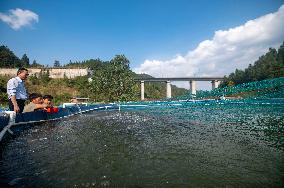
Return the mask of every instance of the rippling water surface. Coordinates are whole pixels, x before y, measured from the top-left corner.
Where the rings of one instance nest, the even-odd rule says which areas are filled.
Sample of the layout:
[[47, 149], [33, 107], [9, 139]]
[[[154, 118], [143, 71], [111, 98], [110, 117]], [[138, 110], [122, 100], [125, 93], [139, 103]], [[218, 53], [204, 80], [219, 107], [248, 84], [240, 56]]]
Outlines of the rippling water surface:
[[240, 101], [221, 103], [212, 102], [198, 103], [182, 103], [158, 104], [137, 108], [124, 107], [119, 111], [104, 111], [85, 114], [63, 121], [35, 126], [24, 131], [20, 135], [1, 146], [2, 157], [0, 161], [0, 174], [1, 186], [14, 187], [284, 187], [284, 102], [267, 101], [246, 103]]

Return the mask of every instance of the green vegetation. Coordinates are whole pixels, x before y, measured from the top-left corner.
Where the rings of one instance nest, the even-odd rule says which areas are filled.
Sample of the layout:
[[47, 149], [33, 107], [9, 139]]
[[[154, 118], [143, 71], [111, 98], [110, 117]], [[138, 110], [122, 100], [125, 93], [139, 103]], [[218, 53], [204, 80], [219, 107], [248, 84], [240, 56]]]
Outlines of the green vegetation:
[[[154, 82], [145, 82], [145, 91], [144, 95], [146, 100], [150, 100], [161, 99], [166, 98], [166, 83]], [[173, 84], [171, 88], [172, 90], [172, 96], [175, 97], [187, 94], [188, 92], [188, 90], [183, 88], [179, 88], [174, 85]], [[148, 78], [153, 78], [152, 76], [145, 74], [137, 74], [136, 73], [135, 78], [139, 79]], [[138, 94], [140, 99], [140, 82], [139, 84], [139, 92]]]
[[267, 98], [284, 98], [284, 77], [279, 77], [281, 78], [276, 78], [259, 81], [252, 82], [239, 84], [235, 86], [231, 86], [222, 88], [218, 88], [214, 90], [210, 91], [205, 91], [200, 93], [199, 92], [197, 97], [202, 98], [210, 98], [207, 96], [218, 98], [222, 96], [231, 97], [238, 99], [243, 98], [249, 99], [254, 98], [262, 99]]
[[97, 59], [92, 59], [84, 61], [80, 62], [80, 61], [73, 62], [70, 60], [71, 61], [67, 64], [62, 67], [64, 68], [88, 68], [92, 70], [97, 70], [101, 68], [102, 68], [102, 65], [103, 67], [105, 62], [101, 61], [103, 60]]
[[0, 104], [6, 104], [8, 100], [8, 97], [6, 93], [6, 86], [8, 79], [8, 77], [6, 76], [0, 76]]
[[[30, 75], [26, 83], [27, 89], [29, 93], [36, 92], [43, 94], [50, 94], [54, 96], [54, 100], [56, 104], [69, 101], [72, 96], [89, 97], [92, 101], [99, 102], [131, 101], [140, 100], [140, 83], [134, 81], [134, 78], [145, 76], [151, 77], [148, 75], [138, 75], [131, 71], [129, 66], [130, 62], [124, 55], [118, 55], [109, 61], [102, 61], [99, 59], [92, 59], [80, 62], [70, 62], [67, 64], [62, 66], [59, 61], [55, 60], [54, 67], [59, 68], [88, 68], [93, 71], [92, 78], [92, 82], [89, 82], [87, 76], [83, 76], [70, 79], [66, 77], [59, 79], [51, 79], [49, 76], [49, 69], [38, 63], [34, 59], [31, 65], [28, 57], [25, 53], [21, 59], [17, 58], [9, 48], [5, 46], [0, 46], [0, 67], [7, 68], [15, 68], [24, 66], [27, 68], [41, 68], [41, 72], [37, 75]], [[166, 90], [165, 83], [145, 83], [145, 97], [150, 100], [165, 98]], [[6, 86], [9, 77], [0, 76], [0, 89], [1, 103], [7, 103]], [[185, 94], [188, 90], [178, 88], [174, 86], [172, 88], [172, 95], [175, 96]]]
[[242, 70], [236, 69], [234, 73], [231, 73], [228, 77], [224, 77], [224, 81], [220, 86], [220, 87], [231, 86], [239, 84], [263, 80], [268, 79], [283, 77], [284, 75], [284, 41], [283, 43], [279, 48], [278, 50], [271, 48], [269, 50], [266, 54], [262, 56], [252, 65], [250, 64], [244, 71]]
[[10, 68], [27, 67], [41, 67], [43, 66], [39, 64], [34, 60], [32, 64], [33, 65], [30, 65], [30, 61], [27, 55], [25, 54], [23, 55], [21, 59], [20, 59], [6, 46], [2, 45], [1, 47], [0, 45], [0, 67], [3, 68]]
[[53, 66], [56, 67], [60, 67], [61, 66], [59, 61], [57, 60], [56, 59]]
[[11, 68], [20, 67], [25, 63], [21, 62], [21, 61], [8, 47], [4, 46], [0, 46], [0, 67], [4, 67]]
[[278, 50], [271, 48], [269, 50], [266, 54], [262, 56], [252, 65], [250, 64], [244, 71], [236, 69], [235, 73], [231, 73], [228, 77], [224, 77], [224, 81], [217, 89], [210, 91], [197, 91], [196, 96], [186, 95], [181, 96], [176, 99], [189, 99], [193, 98], [204, 99], [218, 99], [223, 96], [230, 97], [234, 99], [247, 98], [284, 98], [284, 42]]
[[[35, 67], [43, 69], [38, 75], [31, 75], [27, 82], [27, 88], [30, 93], [35, 92], [39, 92], [43, 94], [52, 94], [55, 98], [55, 103], [68, 102], [72, 96], [89, 97], [92, 101], [99, 102], [132, 101], [136, 101], [140, 100], [140, 83], [134, 81], [134, 78], [148, 78], [152, 76], [145, 74], [136, 74], [130, 70], [129, 61], [124, 55], [116, 55], [111, 61], [103, 61], [99, 59], [92, 59], [80, 62], [70, 62], [64, 65], [60, 65], [60, 62], [56, 60], [53, 66], [64, 68], [88, 68], [93, 71], [92, 78], [92, 82], [89, 82], [87, 76], [78, 77], [70, 79], [66, 77], [59, 79], [51, 79], [49, 76], [49, 70], [34, 60], [32, 64], [25, 53], [20, 60], [7, 46], [0, 46], [0, 67], [13, 68], [24, 66], [28, 68]], [[281, 77], [284, 77], [284, 42], [277, 50], [272, 48], [264, 55], [259, 58], [255, 63], [244, 70], [237, 70], [226, 77], [225, 75], [225, 81], [221, 84], [221, 88], [226, 88], [226, 91], [230, 91], [229, 86], [239, 85], [245, 83]], [[145, 98], [148, 100], [154, 100], [166, 97], [166, 83], [145, 83]], [[0, 101], [2, 104], [7, 102], [6, 89], [6, 84], [9, 78], [6, 76], [0, 76]], [[189, 91], [172, 86], [172, 97], [184, 95]], [[241, 95], [246, 96], [254, 95], [255, 91], [243, 91]], [[224, 91], [215, 90], [216, 96], [220, 96]], [[197, 91], [202, 95], [202, 91]]]
[[129, 61], [124, 55], [118, 55], [109, 62], [105, 63], [99, 68], [94, 71], [91, 84], [91, 90], [95, 97], [99, 101], [123, 101], [136, 100], [135, 95], [137, 91], [134, 80], [134, 74], [129, 68]]

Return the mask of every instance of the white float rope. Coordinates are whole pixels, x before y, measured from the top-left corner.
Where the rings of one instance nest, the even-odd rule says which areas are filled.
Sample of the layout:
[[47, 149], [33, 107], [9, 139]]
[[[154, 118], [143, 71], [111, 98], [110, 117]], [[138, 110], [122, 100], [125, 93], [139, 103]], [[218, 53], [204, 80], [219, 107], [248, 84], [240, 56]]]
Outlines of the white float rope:
[[7, 111], [6, 114], [9, 114], [9, 120], [8, 125], [4, 127], [2, 131], [0, 133], [0, 142], [7, 131], [11, 134], [12, 134], [14, 133], [10, 130], [11, 126], [13, 126], [15, 124], [16, 112], [12, 111]]
[[79, 113], [82, 114], [82, 111], [79, 105], [77, 104], [76, 104], [79, 110]]

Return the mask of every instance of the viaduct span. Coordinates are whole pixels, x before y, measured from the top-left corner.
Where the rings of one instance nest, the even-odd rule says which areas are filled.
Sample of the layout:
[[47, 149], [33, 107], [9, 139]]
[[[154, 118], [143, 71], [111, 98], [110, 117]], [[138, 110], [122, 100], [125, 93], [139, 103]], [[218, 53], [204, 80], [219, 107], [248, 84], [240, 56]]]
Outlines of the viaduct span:
[[212, 84], [212, 89], [214, 89], [218, 87], [220, 83], [220, 81], [222, 81], [225, 79], [222, 77], [172, 77], [168, 78], [138, 78], [134, 80], [141, 83], [141, 100], [145, 100], [144, 93], [145, 92], [144, 85], [145, 82], [166, 82], [167, 85], [165, 86], [167, 87], [166, 94], [167, 98], [171, 98], [171, 81], [188, 81], [190, 85], [190, 90], [191, 94], [195, 95], [196, 93], [196, 81], [210, 81]]

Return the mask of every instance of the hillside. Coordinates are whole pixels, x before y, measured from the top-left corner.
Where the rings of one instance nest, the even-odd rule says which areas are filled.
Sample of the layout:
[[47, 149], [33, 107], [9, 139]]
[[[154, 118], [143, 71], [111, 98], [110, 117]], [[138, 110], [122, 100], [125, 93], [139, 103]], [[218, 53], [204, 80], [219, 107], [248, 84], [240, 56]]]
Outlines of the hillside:
[[220, 87], [231, 86], [249, 82], [260, 81], [262, 80], [275, 78], [284, 77], [284, 41], [283, 43], [279, 48], [278, 50], [271, 48], [269, 50], [266, 54], [260, 57], [259, 58], [253, 65], [251, 64], [244, 70], [242, 70], [236, 69], [234, 73], [231, 73], [228, 77], [226, 76], [224, 77], [224, 81], [220, 86]]
[[[71, 61], [63, 66], [57, 61], [54, 62], [54, 67], [69, 68], [88, 68], [93, 71], [92, 82], [88, 82], [88, 78], [84, 76], [78, 77], [71, 79], [66, 78], [60, 79], [51, 79], [48, 72], [44, 72], [36, 77], [31, 75], [26, 82], [26, 86], [29, 92], [29, 93], [36, 92], [44, 94], [53, 94], [55, 103], [57, 104], [68, 101], [73, 96], [89, 97], [92, 101], [99, 102], [130, 101], [136, 101], [140, 100], [140, 83], [135, 82], [133, 78], [142, 77], [151, 77], [150, 75], [140, 74], [142, 75], [136, 74], [130, 70], [129, 66], [130, 62], [124, 55], [118, 55], [109, 61], [102, 61], [99, 59], [92, 59], [80, 62], [71, 62]], [[28, 57], [25, 53], [21, 59], [17, 57], [7, 46], [0, 46], [0, 68], [15, 68], [23, 66], [27, 68], [36, 67], [42, 68], [45, 67], [34, 60], [31, 65]], [[145, 96], [146, 100], [162, 99], [166, 97], [166, 83], [145, 83]], [[7, 103], [6, 86], [9, 77], [5, 76], [0, 76], [0, 103], [2, 104]], [[172, 96], [176, 96], [186, 94], [187, 90], [172, 86]]]

